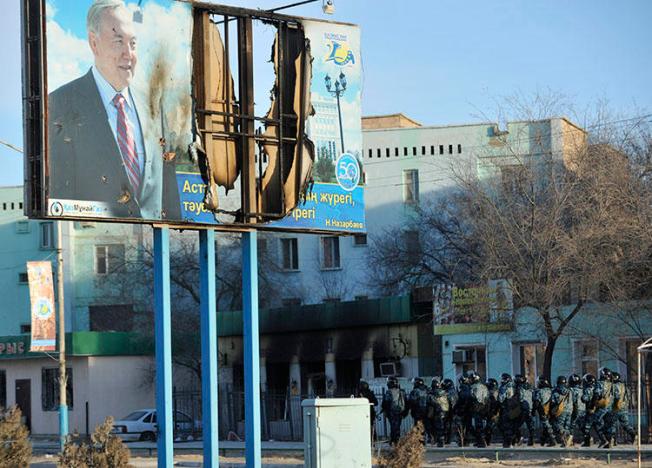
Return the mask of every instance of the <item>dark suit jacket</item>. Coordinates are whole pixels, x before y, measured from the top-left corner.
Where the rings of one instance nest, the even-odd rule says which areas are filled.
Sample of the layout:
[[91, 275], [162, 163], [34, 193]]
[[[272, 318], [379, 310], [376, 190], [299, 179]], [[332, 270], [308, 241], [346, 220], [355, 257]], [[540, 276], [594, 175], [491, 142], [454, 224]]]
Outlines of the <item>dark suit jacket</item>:
[[140, 103], [136, 93], [132, 93], [142, 133], [145, 150], [145, 164], [140, 193], [134, 194], [128, 180], [119, 149], [107, 119], [107, 115], [91, 70], [87, 74], [53, 91], [48, 97], [49, 199], [56, 199], [105, 202], [109, 208], [108, 216], [118, 218], [139, 218], [155, 220], [167, 219], [180, 220], [180, 203], [173, 162], [164, 161], [162, 149], [158, 142], [161, 137], [161, 124], [147, 114], [148, 107]]

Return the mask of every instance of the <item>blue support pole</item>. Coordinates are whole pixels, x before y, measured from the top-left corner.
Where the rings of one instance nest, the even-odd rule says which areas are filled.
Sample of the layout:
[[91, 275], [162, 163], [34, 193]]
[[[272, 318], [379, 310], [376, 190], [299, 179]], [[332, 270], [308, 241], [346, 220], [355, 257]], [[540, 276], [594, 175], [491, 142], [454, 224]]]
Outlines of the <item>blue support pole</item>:
[[261, 467], [260, 388], [259, 329], [258, 310], [257, 233], [254, 231], [242, 233], [243, 317], [245, 394], [245, 456], [246, 466], [257, 468]]
[[156, 402], [158, 435], [157, 444], [157, 459], [159, 468], [171, 468], [173, 464], [173, 437], [172, 396], [171, 324], [170, 303], [169, 231], [167, 227], [162, 228], [154, 227], [154, 285], [155, 307], [155, 343], [156, 365]]
[[207, 468], [219, 467], [218, 438], [218, 358], [215, 282], [215, 230], [201, 230], [199, 234], [200, 240], [200, 267], [201, 351], [202, 386], [202, 422], [203, 444], [203, 466]]

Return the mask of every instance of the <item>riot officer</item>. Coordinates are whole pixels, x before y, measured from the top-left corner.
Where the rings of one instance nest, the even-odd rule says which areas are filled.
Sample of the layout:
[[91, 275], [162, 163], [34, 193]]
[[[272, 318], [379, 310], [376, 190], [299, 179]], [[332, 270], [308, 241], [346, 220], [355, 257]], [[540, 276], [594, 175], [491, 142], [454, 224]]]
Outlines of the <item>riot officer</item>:
[[586, 409], [586, 405], [582, 400], [582, 380], [580, 376], [576, 374], [571, 374], [568, 378], [568, 384], [572, 397], [573, 411], [571, 416], [570, 433], [572, 435], [578, 430], [583, 433], [583, 431]]
[[458, 403], [458, 394], [453, 381], [447, 378], [442, 381], [442, 388], [446, 391], [449, 403], [449, 410], [445, 418], [445, 444], [450, 444], [456, 423], [456, 411]]
[[514, 377], [516, 392], [521, 409], [521, 419], [518, 424], [520, 428], [524, 422], [528, 430], [528, 446], [534, 446], [534, 430], [533, 407], [533, 391], [525, 376], [519, 374]]
[[572, 394], [567, 385], [567, 378], [564, 376], [558, 376], [556, 387], [553, 389], [551, 399], [550, 412], [552, 427], [558, 443], [565, 447], [572, 445], [572, 436], [570, 433], [570, 422], [573, 410], [572, 401]]
[[489, 378], [486, 382], [489, 397], [487, 413], [487, 417], [485, 435], [485, 440], [487, 445], [490, 445], [492, 440], [493, 434], [498, 422], [500, 410], [500, 405], [498, 400], [499, 389], [497, 379]]
[[387, 389], [383, 395], [382, 408], [384, 413], [390, 424], [390, 442], [393, 446], [397, 443], [400, 437], [401, 421], [407, 414], [407, 398], [404, 390], [400, 388], [397, 377], [389, 377], [387, 381]]
[[595, 411], [594, 393], [596, 381], [595, 376], [588, 373], [583, 376], [583, 385], [581, 401], [585, 404], [585, 418], [582, 432], [583, 438], [582, 447], [591, 447], [591, 439], [590, 435]]
[[611, 443], [607, 436], [610, 431], [610, 421], [608, 417], [614, 402], [612, 388], [612, 376], [611, 371], [607, 368], [601, 368], [599, 371], [599, 379], [596, 383], [593, 393], [593, 403], [595, 410], [591, 419], [591, 424], [598, 435], [601, 448], [611, 448]]
[[423, 441], [425, 444], [425, 437], [427, 437], [429, 427], [429, 423], [427, 420], [428, 390], [424, 382], [423, 378], [417, 376], [414, 380], [414, 386], [408, 397], [408, 405], [410, 409], [410, 413], [413, 419], [415, 427], [420, 422], [423, 424], [425, 433]]
[[374, 439], [375, 426], [376, 416], [376, 411], [375, 406], [378, 405], [378, 401], [373, 391], [369, 388], [369, 384], [363, 379], [361, 379], [358, 385], [356, 392], [356, 397], [361, 398], [365, 398], [369, 401], [370, 405], [370, 416], [371, 432], [372, 442]]
[[510, 374], [502, 373], [499, 391], [498, 400], [500, 404], [500, 420], [501, 430], [503, 434], [503, 447], [508, 448], [512, 446], [515, 441], [517, 430], [517, 425], [520, 418], [520, 404], [517, 399], [513, 380]]
[[431, 436], [432, 440], [439, 447], [443, 447], [445, 440], [445, 422], [450, 409], [449, 398], [446, 390], [442, 387], [442, 383], [440, 377], [434, 377], [431, 382], [431, 389], [428, 400], [428, 414], [430, 422]]
[[616, 431], [619, 424], [627, 434], [628, 438], [627, 442], [632, 444], [635, 440], [636, 434], [629, 422], [629, 418], [628, 409], [630, 401], [630, 395], [628, 390], [619, 373], [613, 371], [612, 376], [612, 382], [614, 399], [608, 435], [609, 440], [614, 440], [616, 435]]
[[542, 429], [540, 445], [555, 446], [552, 429], [549, 421], [550, 405], [552, 390], [549, 381], [543, 376], [539, 376], [537, 380], [537, 387], [534, 392], [533, 397], [533, 404], [535, 412], [539, 417]]
[[475, 371], [471, 371], [469, 376], [471, 383], [470, 389], [472, 406], [471, 406], [473, 430], [475, 441], [475, 445], [478, 447], [486, 447], [485, 435], [486, 425], [486, 417], [489, 400], [489, 394], [486, 385], [481, 381], [480, 377]]
[[473, 433], [472, 406], [471, 385], [470, 372], [466, 370], [459, 379], [458, 388], [458, 399], [456, 408], [456, 412], [459, 419], [458, 431], [460, 446], [464, 446], [468, 445], [468, 438]]

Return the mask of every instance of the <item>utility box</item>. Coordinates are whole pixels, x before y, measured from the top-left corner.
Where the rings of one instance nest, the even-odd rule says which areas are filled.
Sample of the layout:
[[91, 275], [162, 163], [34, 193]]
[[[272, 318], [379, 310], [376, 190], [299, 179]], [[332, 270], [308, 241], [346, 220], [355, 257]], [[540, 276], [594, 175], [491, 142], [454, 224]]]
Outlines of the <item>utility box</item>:
[[304, 433], [304, 466], [311, 468], [328, 468], [371, 467], [371, 455], [370, 404], [366, 398], [332, 398], [322, 399], [318, 398], [302, 401]]

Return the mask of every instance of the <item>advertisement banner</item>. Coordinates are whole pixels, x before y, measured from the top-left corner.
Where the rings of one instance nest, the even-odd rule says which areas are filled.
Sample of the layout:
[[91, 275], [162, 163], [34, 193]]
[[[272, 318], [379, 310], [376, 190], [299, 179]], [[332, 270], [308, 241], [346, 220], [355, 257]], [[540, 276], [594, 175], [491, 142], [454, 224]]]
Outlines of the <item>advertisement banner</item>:
[[47, 261], [40, 261], [36, 262], [27, 262], [27, 270], [31, 308], [31, 341], [30, 352], [54, 351], [56, 348], [56, 322], [55, 313], [53, 280], [51, 263]]
[[[45, 217], [164, 223], [218, 225], [224, 228], [239, 222], [241, 180], [237, 179], [240, 161], [225, 159], [226, 174], [219, 173], [218, 164], [202, 164], [202, 157], [216, 141], [224, 146], [224, 158], [234, 158], [237, 137], [211, 134], [197, 120], [202, 113], [219, 111], [200, 109], [193, 92], [205, 77], [193, 76], [197, 58], [193, 54], [193, 31], [197, 28], [192, 3], [172, 0], [129, 0], [113, 3], [78, 0], [73, 7], [67, 0], [46, 0], [45, 5], [46, 83], [47, 99], [45, 191]], [[303, 29], [311, 66], [309, 115], [301, 125], [312, 157], [312, 182], [304, 196], [279, 215], [278, 211], [258, 208], [259, 212], [277, 213], [262, 221], [263, 227], [284, 230], [306, 230], [358, 232], [365, 231], [362, 158], [361, 105], [362, 72], [360, 52], [360, 32], [358, 26], [296, 18]], [[202, 40], [212, 41], [210, 51], [225, 50], [220, 38], [225, 29], [216, 22]], [[228, 121], [225, 128], [241, 136], [243, 129], [239, 117], [213, 118], [212, 126]], [[209, 181], [211, 172], [223, 185], [212, 193]], [[222, 92], [235, 93], [228, 85], [220, 84]], [[224, 111], [236, 112], [227, 98]], [[258, 173], [258, 187], [268, 183]], [[263, 160], [262, 149], [257, 148], [256, 157]], [[202, 73], [208, 76], [215, 71], [209, 67]], [[265, 76], [255, 75], [256, 81], [265, 81]], [[237, 72], [235, 60], [229, 74]], [[227, 68], [216, 75], [229, 75]], [[224, 66], [219, 60], [210, 66]]]

